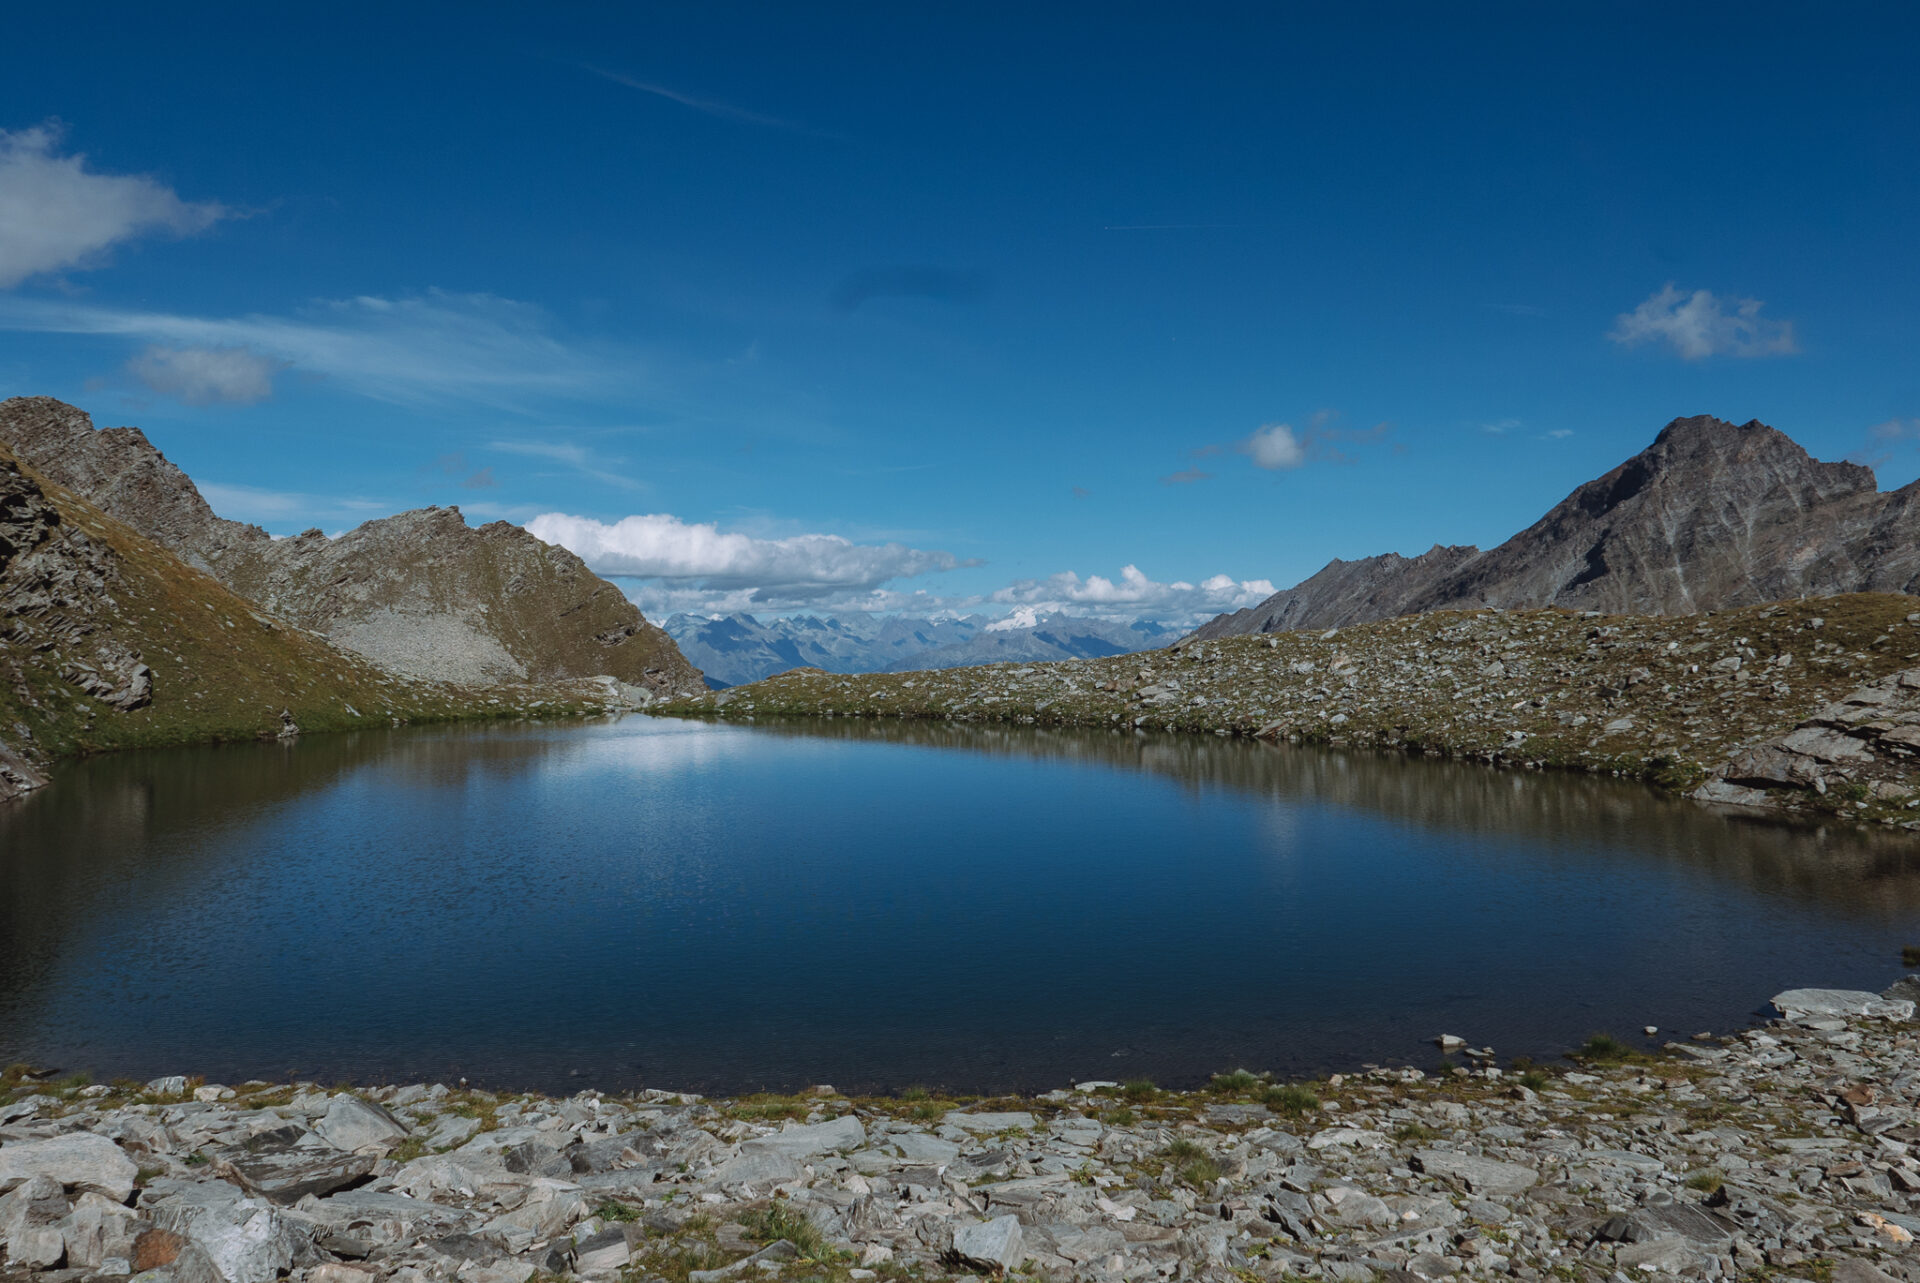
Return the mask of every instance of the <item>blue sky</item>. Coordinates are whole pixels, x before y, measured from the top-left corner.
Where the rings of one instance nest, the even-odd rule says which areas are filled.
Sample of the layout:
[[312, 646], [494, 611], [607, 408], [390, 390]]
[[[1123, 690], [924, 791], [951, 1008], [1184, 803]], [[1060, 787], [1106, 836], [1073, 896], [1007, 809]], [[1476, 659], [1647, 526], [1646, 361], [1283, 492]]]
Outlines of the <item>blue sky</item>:
[[54, 394], [110, 424], [137, 423], [230, 514], [288, 534], [438, 502], [563, 538], [652, 610], [1061, 607], [1106, 614], [1199, 618], [1310, 574], [1330, 558], [1502, 539], [1685, 413], [1769, 421], [1822, 457], [1874, 460], [1889, 487], [1920, 476], [1920, 99], [1911, 70], [1920, 21], [1907, 6], [1632, 5], [1100, 6], [315, 7], [49, 6], [9, 15], [10, 63], [0, 110], [0, 394]]

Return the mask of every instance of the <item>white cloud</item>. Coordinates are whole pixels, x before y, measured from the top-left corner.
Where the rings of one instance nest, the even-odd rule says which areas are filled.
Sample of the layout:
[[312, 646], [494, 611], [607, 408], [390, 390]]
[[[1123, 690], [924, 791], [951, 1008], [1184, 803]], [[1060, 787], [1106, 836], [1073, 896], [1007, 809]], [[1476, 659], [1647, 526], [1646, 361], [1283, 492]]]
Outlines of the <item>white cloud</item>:
[[271, 397], [273, 375], [289, 363], [240, 348], [170, 348], [152, 345], [128, 362], [128, 370], [150, 389], [196, 406], [216, 403], [251, 404]]
[[88, 169], [84, 154], [57, 155], [63, 130], [55, 123], [13, 132], [0, 131], [0, 288], [9, 288], [34, 275], [97, 265], [108, 248], [145, 233], [160, 232], [183, 236], [199, 232], [232, 213], [218, 203], [184, 203], [170, 188], [147, 176], [102, 174]]
[[674, 586], [751, 592], [751, 601], [798, 601], [877, 588], [891, 580], [953, 569], [963, 563], [949, 552], [915, 549], [899, 543], [858, 544], [836, 535], [806, 534], [770, 540], [721, 531], [711, 523], [688, 523], [668, 514], [631, 515], [611, 524], [559, 513], [544, 513], [525, 524], [539, 538], [572, 550], [599, 574], [662, 581]]
[[0, 298], [0, 330], [117, 336], [174, 348], [243, 348], [331, 380], [371, 398], [405, 405], [455, 400], [508, 405], [527, 395], [581, 395], [633, 383], [640, 362], [633, 353], [586, 354], [553, 337], [549, 317], [535, 306], [489, 295], [430, 290], [423, 294], [397, 298], [364, 296], [317, 302], [293, 316], [250, 315], [232, 318], [207, 318], [14, 297]]
[[1093, 613], [1108, 617], [1174, 619], [1203, 618], [1258, 603], [1277, 591], [1268, 580], [1236, 581], [1226, 574], [1215, 575], [1196, 584], [1183, 581], [1156, 582], [1130, 563], [1123, 568], [1117, 581], [1095, 574], [1083, 580], [1073, 572], [1062, 572], [1041, 580], [1021, 580], [990, 595], [993, 602], [1031, 606], [1043, 612]]
[[1245, 449], [1257, 467], [1270, 470], [1296, 469], [1307, 461], [1307, 452], [1305, 444], [1287, 423], [1274, 423], [1260, 427], [1244, 443]]
[[1699, 360], [1716, 354], [1750, 358], [1792, 354], [1799, 351], [1791, 322], [1761, 317], [1762, 302], [1754, 299], [1722, 299], [1704, 289], [1685, 294], [1670, 281], [1631, 312], [1619, 315], [1608, 337], [1619, 344], [1633, 346], [1648, 342], [1665, 342], [1685, 360]]
[[531, 534], [577, 553], [596, 573], [625, 580], [624, 589], [651, 618], [679, 612], [708, 615], [758, 611], [864, 612], [939, 617], [981, 612], [1019, 617], [1052, 611], [1110, 619], [1150, 618], [1170, 623], [1194, 622], [1259, 602], [1276, 591], [1267, 580], [1239, 581], [1222, 574], [1199, 582], [1156, 582], [1130, 564], [1114, 579], [1063, 572], [1041, 580], [1021, 580], [988, 594], [951, 595], [888, 587], [894, 581], [975, 565], [946, 552], [917, 549], [899, 543], [857, 544], [836, 535], [810, 534], [770, 539], [723, 531], [709, 523], [689, 523], [667, 514], [635, 515], [610, 524], [560, 513], [544, 513], [524, 523]]

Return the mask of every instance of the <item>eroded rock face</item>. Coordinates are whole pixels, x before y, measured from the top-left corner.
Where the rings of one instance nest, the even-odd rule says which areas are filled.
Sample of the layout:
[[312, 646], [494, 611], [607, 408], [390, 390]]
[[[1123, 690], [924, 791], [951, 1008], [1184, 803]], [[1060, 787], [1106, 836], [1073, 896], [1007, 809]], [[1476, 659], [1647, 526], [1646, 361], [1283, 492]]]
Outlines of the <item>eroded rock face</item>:
[[1686, 614], [1806, 596], [1871, 591], [1912, 593], [1920, 588], [1920, 482], [1887, 494], [1878, 491], [1872, 470], [1855, 464], [1817, 462], [1786, 435], [1755, 420], [1740, 426], [1708, 416], [1674, 419], [1646, 450], [1571, 494], [1530, 527], [1492, 550], [1438, 547], [1414, 560], [1393, 556], [1333, 563], [1312, 578], [1245, 611], [1219, 617], [1198, 630], [1201, 637], [1332, 627], [1441, 609], [1565, 607], [1622, 614]]
[[[116, 639], [101, 609], [120, 579], [117, 561], [107, 549], [67, 522], [42, 491], [11, 459], [0, 455], [0, 644], [7, 652], [44, 657], [74, 695], [89, 697], [121, 711], [139, 707], [151, 700], [152, 675], [138, 652]], [[0, 741], [0, 802], [44, 785], [46, 778], [29, 758], [25, 743]], [[18, 685], [26, 681], [21, 669], [11, 663], [0, 666], [0, 675]], [[27, 729], [18, 724], [5, 730], [17, 736]]]
[[1770, 790], [1813, 790], [1824, 795], [1832, 787], [1846, 787], [1862, 796], [1908, 795], [1907, 782], [1920, 756], [1920, 667], [1890, 674], [1823, 706], [1784, 734], [1747, 749], [1711, 769], [1710, 778], [1695, 795], [1703, 800], [1732, 804], [1767, 805]]
[[261, 528], [219, 518], [184, 473], [165, 458], [137, 428], [95, 429], [84, 411], [50, 398], [16, 398], [0, 403], [0, 439], [50, 480], [75, 492], [264, 608], [400, 673], [427, 679], [469, 682], [543, 682], [605, 675], [657, 695], [700, 688], [700, 674], [618, 589], [591, 573], [580, 559], [507, 522], [469, 528], [457, 508], [427, 508], [364, 524], [335, 540], [314, 529], [292, 539], [274, 540]]

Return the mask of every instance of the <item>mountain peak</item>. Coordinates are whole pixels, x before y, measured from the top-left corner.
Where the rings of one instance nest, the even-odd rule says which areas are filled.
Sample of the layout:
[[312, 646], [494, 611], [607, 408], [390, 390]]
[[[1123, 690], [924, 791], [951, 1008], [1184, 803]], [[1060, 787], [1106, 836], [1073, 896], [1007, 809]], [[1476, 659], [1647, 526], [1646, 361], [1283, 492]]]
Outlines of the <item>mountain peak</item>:
[[1741, 606], [1805, 595], [1920, 589], [1920, 488], [1882, 495], [1871, 469], [1855, 463], [1818, 461], [1789, 436], [1755, 419], [1739, 425], [1707, 414], [1669, 421], [1650, 445], [1605, 474], [1580, 486], [1526, 530], [1485, 553], [1439, 546], [1411, 561], [1390, 555], [1353, 562], [1335, 561], [1311, 578], [1244, 612], [1210, 621], [1202, 636], [1334, 626], [1446, 608], [1561, 606], [1617, 613], [1676, 614]]

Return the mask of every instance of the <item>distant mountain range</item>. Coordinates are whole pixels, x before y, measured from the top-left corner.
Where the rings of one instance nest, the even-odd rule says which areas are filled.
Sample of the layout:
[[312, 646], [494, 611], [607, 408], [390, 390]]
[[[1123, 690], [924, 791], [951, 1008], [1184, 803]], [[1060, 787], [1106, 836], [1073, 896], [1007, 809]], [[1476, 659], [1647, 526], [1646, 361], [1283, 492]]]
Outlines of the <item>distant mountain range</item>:
[[665, 619], [662, 626], [688, 660], [703, 670], [714, 688], [744, 684], [798, 667], [813, 667], [836, 673], [898, 672], [1013, 661], [1024, 662], [1103, 657], [1159, 647], [1177, 638], [1179, 630], [1151, 621], [1113, 622], [1023, 611], [999, 620], [979, 615], [948, 619], [856, 615], [847, 619], [804, 617], [760, 619], [747, 613], [716, 618], [678, 613]]
[[1872, 591], [1913, 593], [1920, 588], [1920, 481], [1893, 492], [1879, 492], [1872, 470], [1859, 464], [1818, 462], [1788, 436], [1757, 421], [1736, 425], [1707, 415], [1673, 420], [1646, 450], [1574, 491], [1531, 526], [1490, 551], [1470, 546], [1437, 546], [1415, 558], [1386, 554], [1352, 562], [1335, 560], [1310, 578], [1253, 607], [1217, 617], [1196, 631], [1203, 638], [1339, 626], [1436, 610], [1559, 606], [1619, 614], [1684, 614], [1810, 596]]

